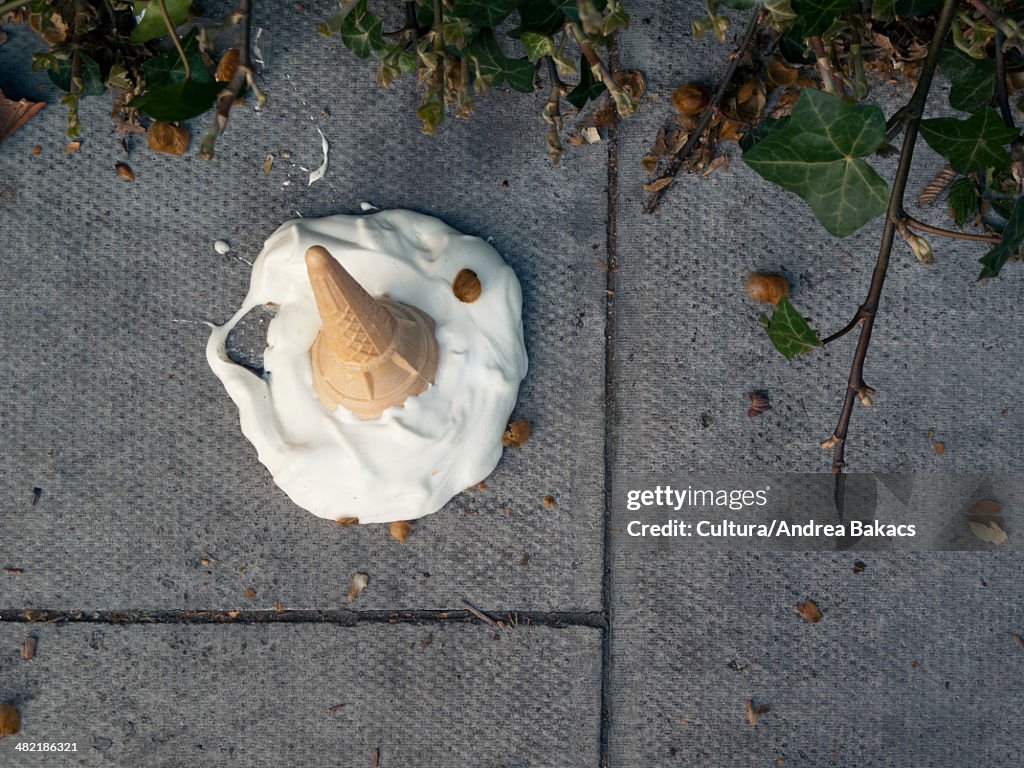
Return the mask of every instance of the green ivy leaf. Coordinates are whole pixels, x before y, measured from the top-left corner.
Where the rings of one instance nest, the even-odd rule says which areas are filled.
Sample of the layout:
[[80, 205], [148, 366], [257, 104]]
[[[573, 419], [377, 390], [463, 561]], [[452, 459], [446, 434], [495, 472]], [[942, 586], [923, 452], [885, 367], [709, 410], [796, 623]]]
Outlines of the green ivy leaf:
[[381, 49], [385, 45], [382, 33], [382, 24], [381, 19], [367, 8], [367, 0], [360, 0], [341, 23], [339, 30], [343, 44], [351, 50], [358, 58], [366, 59], [372, 51]]
[[[89, 96], [102, 95], [106, 90], [98, 63], [86, 53], [80, 51], [80, 76], [82, 80], [82, 90], [79, 96]], [[54, 59], [55, 68], [47, 63], [47, 73], [50, 79], [57, 87], [66, 92], [71, 92], [72, 63], [70, 59]]]
[[[159, 38], [168, 34], [165, 22], [162, 15], [159, 3], [154, 0], [136, 0], [132, 5], [136, 24], [130, 35], [130, 42], [137, 45]], [[168, 14], [174, 27], [180, 26], [187, 20], [192, 0], [165, 0]]]
[[895, 0], [893, 6], [896, 16], [906, 18], [927, 15], [940, 9], [943, 3], [942, 0]]
[[519, 4], [519, 0], [453, 0], [451, 10], [454, 15], [466, 19], [479, 28], [493, 28], [500, 24]]
[[544, 55], [550, 55], [553, 51], [553, 41], [551, 37], [533, 32], [524, 32], [521, 36], [520, 40], [530, 61], [535, 63], [541, 59]]
[[468, 51], [469, 57], [475, 66], [477, 75], [495, 87], [505, 81], [513, 90], [528, 93], [533, 92], [534, 78], [534, 66], [527, 58], [511, 59], [505, 56], [492, 30], [483, 28], [471, 41]]
[[170, 122], [180, 121], [195, 117], [210, 109], [219, 92], [226, 86], [222, 83], [212, 82], [202, 83], [189, 80], [170, 85], [149, 89], [145, 93], [129, 102], [128, 106], [139, 109], [157, 121]]
[[580, 74], [579, 83], [570, 91], [566, 95], [566, 100], [578, 110], [582, 110], [588, 101], [598, 98], [606, 89], [603, 83], [594, 78], [592, 71], [585, 57], [581, 55], [579, 68]]
[[776, 306], [771, 318], [763, 314], [759, 317], [758, 322], [765, 330], [774, 347], [787, 359], [805, 354], [822, 345], [817, 333], [791, 303], [787, 298], [782, 298]]
[[780, 118], [765, 117], [758, 122], [740, 138], [739, 144], [741, 149], [745, 152], [776, 131], [786, 127], [791, 117], [785, 116]]
[[850, 10], [852, 4], [851, 0], [793, 0], [792, 5], [797, 15], [794, 26], [799, 32], [800, 36], [804, 38], [822, 34], [829, 28], [838, 16]]
[[977, 186], [974, 178], [960, 178], [952, 183], [948, 189], [947, 204], [956, 226], [962, 228], [965, 223], [976, 216], [980, 209], [980, 200]]
[[951, 45], [945, 45], [940, 51], [939, 66], [951, 83], [949, 102], [952, 107], [958, 110], [972, 113], [981, 109], [990, 103], [994, 94], [995, 78], [995, 63], [988, 59], [974, 59]]
[[872, 0], [871, 11], [871, 18], [876, 21], [885, 22], [890, 22], [895, 19], [894, 0]]
[[[185, 69], [176, 49], [169, 49], [143, 62], [142, 67], [147, 89], [180, 82], [185, 80]], [[181, 43], [189, 62], [192, 80], [199, 82], [210, 82], [210, 75], [200, 55], [197, 29], [191, 29]]]
[[1018, 199], [1002, 233], [1002, 242], [993, 247], [979, 262], [984, 266], [978, 280], [998, 276], [1002, 268], [1011, 257], [1017, 253], [1024, 239], [1024, 199]]
[[886, 120], [879, 107], [846, 103], [837, 97], [809, 88], [803, 90], [786, 125], [772, 132], [744, 153], [743, 160], [761, 176], [802, 197], [828, 231], [838, 237], [847, 236], [883, 212], [888, 204], [888, 186], [873, 168], [860, 158], [874, 153], [885, 142]]
[[993, 168], [1004, 168], [1008, 166], [1009, 158], [1004, 146], [1018, 136], [1016, 129], [1007, 127], [997, 112], [991, 108], [986, 108], [964, 120], [952, 118], [938, 118], [923, 120], [920, 125], [920, 134], [934, 150], [947, 159], [956, 172], [963, 174]]
[[[525, 0], [519, 8], [520, 25], [509, 33], [511, 37], [520, 37], [526, 32], [533, 32], [544, 35], [552, 35], [558, 31], [566, 21], [566, 4], [560, 0]], [[575, 3], [571, 3], [572, 8], [575, 9]]]

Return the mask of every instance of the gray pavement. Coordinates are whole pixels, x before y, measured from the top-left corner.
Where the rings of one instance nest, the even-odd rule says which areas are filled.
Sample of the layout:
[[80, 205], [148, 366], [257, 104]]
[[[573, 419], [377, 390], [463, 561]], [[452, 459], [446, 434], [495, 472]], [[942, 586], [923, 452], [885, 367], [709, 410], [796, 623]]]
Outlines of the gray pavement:
[[[709, 178], [681, 177], [653, 217], [640, 213], [643, 156], [667, 113], [669, 91], [682, 81], [718, 77], [727, 49], [686, 32], [701, 3], [638, 9], [621, 45], [622, 66], [647, 72], [651, 98], [614, 141], [570, 149], [554, 170], [545, 163], [539, 95], [490, 94], [469, 121], [449, 121], [435, 139], [420, 136], [409, 83], [382, 92], [365, 66], [312, 31], [335, 4], [313, 2], [278, 19], [260, 3], [255, 26], [266, 26], [268, 110], [236, 109], [213, 162], [155, 156], [137, 141], [127, 157], [106, 125], [106, 100], [85, 101], [82, 150], [64, 154], [63, 110], [52, 104], [0, 147], [0, 379], [0, 700], [15, 701], [24, 717], [23, 741], [77, 740], [79, 753], [59, 760], [71, 765], [339, 765], [390, 768], [449, 766], [664, 766], [1017, 766], [1024, 652], [1011, 638], [1024, 632], [1020, 557], [1022, 338], [1015, 324], [1024, 271], [978, 286], [975, 248], [943, 245], [929, 270], [898, 249], [868, 364], [878, 406], [855, 413], [848, 459], [854, 471], [942, 473], [878, 486], [887, 514], [910, 516], [943, 509], [942, 547], [975, 552], [899, 552], [884, 543], [848, 551], [781, 552], [632, 541], [622, 535], [626, 490], [712, 481], [750, 487], [828, 468], [818, 444], [833, 428], [852, 344], [788, 364], [769, 347], [741, 285], [751, 269], [782, 269], [791, 279], [794, 301], [824, 329], [843, 324], [866, 290], [878, 226], [841, 242], [828, 237], [799, 201], [762, 182], [739, 161]], [[398, 543], [381, 526], [339, 528], [299, 510], [276, 488], [239, 430], [236, 410], [203, 359], [207, 322], [227, 320], [247, 291], [250, 261], [271, 232], [288, 217], [359, 212], [363, 202], [425, 212], [492, 241], [521, 277], [530, 368], [515, 414], [534, 423], [530, 442], [506, 454], [484, 490], [462, 494]], [[956, 516], [980, 497], [1002, 500], [1011, 543], [1000, 551], [964, 534]], [[0, 52], [0, 87], [21, 96], [51, 95], [39, 77], [11, 66], [31, 40], [16, 26]], [[327, 176], [310, 188], [301, 167], [320, 163], [318, 125], [332, 144]], [[239, 353], [258, 361], [262, 327], [254, 317], [238, 340]], [[502, 621], [519, 614], [514, 630], [468, 622], [462, 599]], [[57, 765], [57, 759], [26, 756], [2, 740], [0, 765]], [[756, 420], [746, 417], [748, 390], [767, 389], [774, 408]], [[938, 166], [922, 146], [911, 185], [916, 190]], [[822, 621], [806, 624], [793, 605], [809, 598], [821, 605]], [[346, 584], [356, 570], [369, 574], [368, 587], [350, 604]], [[26, 632], [39, 637], [37, 658], [22, 662], [17, 647]], [[615, 255], [619, 267], [613, 296], [598, 262]], [[612, 369], [605, 350], [608, 301], [615, 310]], [[287, 149], [294, 155], [262, 174], [264, 156]], [[745, 701], [772, 707], [749, 725]], [[114, 174], [121, 159], [133, 166], [134, 184]], [[218, 238], [232, 243], [226, 257], [212, 249]], [[619, 160], [609, 187], [608, 150]], [[607, 405], [604, 376], [615, 373]]]

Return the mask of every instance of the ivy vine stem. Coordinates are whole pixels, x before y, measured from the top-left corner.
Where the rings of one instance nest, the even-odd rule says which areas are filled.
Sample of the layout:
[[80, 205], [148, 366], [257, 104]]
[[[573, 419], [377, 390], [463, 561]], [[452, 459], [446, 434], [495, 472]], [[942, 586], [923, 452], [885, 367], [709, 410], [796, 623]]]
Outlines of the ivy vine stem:
[[594, 77], [604, 84], [612, 98], [620, 115], [627, 117], [635, 112], [638, 105], [615, 79], [589, 41], [580, 26], [575, 22], [568, 22], [566, 26], [574, 38], [587, 61]]
[[[664, 176], [673, 178], [678, 174], [686, 160], [694, 151], [720, 105], [742, 61], [753, 44], [758, 29], [764, 18], [764, 10], [759, 10], [753, 14], [740, 42], [731, 55], [729, 66], [718, 89], [708, 104], [686, 142], [671, 158]], [[662, 194], [668, 185], [651, 193], [643, 207], [644, 213], [653, 213], [658, 207]]]
[[925, 223], [905, 213], [899, 223], [902, 223], [911, 228], [924, 232], [954, 239], [982, 242], [996, 245], [1002, 242], [1002, 237], [998, 235], [977, 234], [945, 229]]
[[1009, 102], [1006, 77], [1005, 58], [1003, 47], [1007, 38], [1001, 28], [997, 28], [994, 41], [995, 51], [995, 93], [1000, 113], [1006, 126], [1015, 129], [1015, 124]]
[[182, 63], [184, 68], [185, 80], [187, 81], [191, 80], [191, 70], [188, 58], [179, 38], [176, 32], [175, 27], [170, 17], [166, 4], [166, 0], [158, 0], [158, 6], [169, 35]]
[[865, 393], [871, 391], [864, 381], [864, 366], [883, 287], [886, 277], [898, 224], [906, 219], [904, 200], [915, 146], [924, 109], [937, 66], [940, 52], [957, 10], [957, 0], [944, 0], [942, 7], [915, 90], [906, 108], [907, 117], [901, 154], [893, 184], [878, 255], [867, 296], [846, 330], [851, 330], [859, 323], [861, 328], [837, 425], [831, 437], [822, 444], [833, 449], [832, 471], [837, 474], [842, 473], [845, 463], [845, 446], [854, 405], [858, 397], [865, 400]]

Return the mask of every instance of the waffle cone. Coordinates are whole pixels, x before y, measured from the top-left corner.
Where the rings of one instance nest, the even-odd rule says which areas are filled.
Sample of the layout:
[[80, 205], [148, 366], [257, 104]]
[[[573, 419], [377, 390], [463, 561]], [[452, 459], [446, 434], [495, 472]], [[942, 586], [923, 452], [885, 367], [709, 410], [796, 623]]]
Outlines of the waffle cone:
[[396, 301], [371, 296], [324, 247], [314, 246], [307, 250], [305, 260], [322, 327], [310, 350], [314, 390], [323, 405], [332, 413], [339, 404], [365, 420], [378, 418], [385, 409], [403, 404], [408, 397], [421, 393], [434, 381], [439, 355], [433, 320], [419, 309]]

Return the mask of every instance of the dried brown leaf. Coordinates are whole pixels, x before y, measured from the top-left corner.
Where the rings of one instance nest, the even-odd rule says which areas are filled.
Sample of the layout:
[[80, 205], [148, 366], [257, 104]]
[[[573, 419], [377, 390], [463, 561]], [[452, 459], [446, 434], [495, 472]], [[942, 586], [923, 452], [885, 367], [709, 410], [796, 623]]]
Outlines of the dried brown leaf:
[[1003, 504], [990, 499], [982, 499], [971, 506], [967, 513], [968, 517], [976, 522], [983, 523], [987, 522], [999, 515], [1003, 509]]
[[648, 173], [653, 172], [657, 164], [657, 157], [653, 154], [645, 154], [641, 160], [641, 164], [644, 170]]
[[794, 84], [799, 76], [799, 70], [788, 66], [780, 59], [776, 58], [768, 62], [766, 66], [765, 71], [768, 81], [773, 85], [783, 87], [788, 87]]
[[244, 590], [244, 594], [247, 599], [252, 600], [255, 598], [257, 593], [255, 589], [251, 587], [249, 587]]
[[230, 82], [234, 76], [239, 64], [240, 56], [239, 50], [235, 48], [229, 48], [222, 54], [217, 66], [214, 79], [218, 82]]
[[18, 712], [13, 705], [6, 703], [0, 703], [0, 739], [6, 736], [17, 734], [20, 730], [20, 717]]
[[184, 155], [188, 149], [190, 141], [189, 131], [184, 127], [164, 122], [154, 122], [146, 132], [148, 146], [152, 151], [179, 156]]
[[809, 623], [817, 623], [821, 619], [823, 614], [817, 605], [813, 600], [808, 599], [807, 601], [798, 602], [795, 607], [798, 613]]
[[406, 541], [413, 527], [409, 521], [394, 521], [389, 524], [389, 531], [392, 537], [396, 540], [402, 542]]
[[345, 527], [359, 523], [359, 518], [355, 517], [343, 517], [337, 519], [337, 522], [340, 526]]
[[21, 658], [24, 661], [28, 661], [34, 658], [37, 646], [37, 637], [28, 634], [23, 640], [19, 646]]
[[45, 106], [47, 102], [33, 102], [23, 99], [17, 101], [8, 99], [0, 89], [0, 144], [16, 131]]
[[351, 602], [365, 589], [368, 583], [368, 575], [364, 573], [358, 572], [352, 575], [349, 581], [347, 595], [348, 602]]
[[746, 705], [746, 712], [748, 721], [751, 726], [756, 726], [760, 715], [766, 714], [771, 710], [771, 706], [767, 704], [762, 704], [755, 708], [752, 700], [747, 700]]
[[638, 100], [643, 96], [645, 89], [645, 79], [641, 72], [633, 70], [634, 71], [624, 71], [615, 75], [615, 79], [619, 84], [634, 100]]
[[504, 446], [510, 446], [515, 448], [519, 448], [528, 441], [531, 434], [532, 428], [531, 424], [528, 420], [522, 419], [510, 421], [502, 437]]
[[273, 166], [274, 162], [274, 154], [267, 154], [264, 161], [262, 168], [264, 175], [269, 175]]
[[943, 442], [939, 441], [934, 443], [933, 447], [935, 454], [939, 456], [943, 455], [945, 451], [945, 447]]
[[82, 142], [79, 140], [74, 140], [68, 142], [65, 147], [65, 153], [70, 154], [77, 152], [81, 147]]
[[747, 414], [749, 418], [755, 417], [771, 409], [769, 398], [767, 392], [759, 390], [748, 392], [747, 395], [750, 400], [751, 404]]
[[129, 165], [123, 162], [119, 162], [115, 164], [115, 169], [119, 177], [124, 180], [132, 183], [135, 179], [134, 173]]
[[670, 176], [666, 176], [658, 179], [648, 184], [643, 185], [643, 190], [651, 192], [656, 192], [661, 190], [671, 184], [674, 179]]
[[556, 507], [556, 501], [554, 497], [549, 495], [545, 495], [542, 500], [544, 507], [550, 509]]
[[739, 122], [726, 118], [721, 125], [719, 129], [719, 135], [718, 137], [720, 141], [737, 141], [742, 137], [745, 127]]
[[1000, 545], [1008, 542], [1008, 536], [996, 522], [980, 523], [968, 520], [967, 525], [970, 530], [975, 536], [983, 541], [996, 545]]

